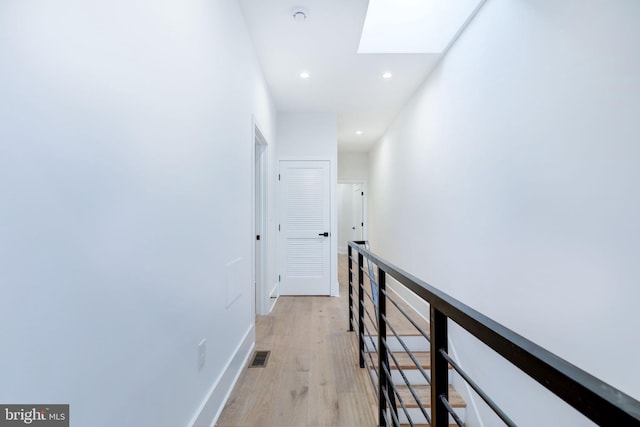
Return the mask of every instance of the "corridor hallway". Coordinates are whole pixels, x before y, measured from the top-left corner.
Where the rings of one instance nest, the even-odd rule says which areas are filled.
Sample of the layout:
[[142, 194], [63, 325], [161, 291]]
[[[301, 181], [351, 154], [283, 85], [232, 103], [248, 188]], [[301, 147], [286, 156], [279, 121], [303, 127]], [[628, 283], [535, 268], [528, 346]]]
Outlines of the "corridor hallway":
[[348, 333], [348, 281], [346, 274], [346, 257], [341, 257], [339, 271], [340, 297], [280, 297], [272, 313], [266, 316], [258, 316], [256, 320], [256, 350], [266, 350], [271, 351], [266, 367], [244, 369], [216, 425], [220, 427], [315, 426], [376, 426], [375, 402], [366, 370], [358, 368], [357, 340], [354, 332]]

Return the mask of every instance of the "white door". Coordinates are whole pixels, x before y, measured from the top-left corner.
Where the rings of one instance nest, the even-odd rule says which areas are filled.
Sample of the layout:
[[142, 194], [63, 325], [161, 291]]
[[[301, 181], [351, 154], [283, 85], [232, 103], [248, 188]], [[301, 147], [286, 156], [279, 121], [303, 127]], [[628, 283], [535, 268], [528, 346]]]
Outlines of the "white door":
[[330, 295], [330, 282], [330, 165], [329, 161], [280, 161], [280, 233], [279, 245], [280, 251], [280, 290], [282, 295]]
[[352, 222], [352, 240], [360, 241], [363, 240], [364, 234], [364, 192], [362, 184], [353, 184], [352, 195], [352, 213], [353, 217]]

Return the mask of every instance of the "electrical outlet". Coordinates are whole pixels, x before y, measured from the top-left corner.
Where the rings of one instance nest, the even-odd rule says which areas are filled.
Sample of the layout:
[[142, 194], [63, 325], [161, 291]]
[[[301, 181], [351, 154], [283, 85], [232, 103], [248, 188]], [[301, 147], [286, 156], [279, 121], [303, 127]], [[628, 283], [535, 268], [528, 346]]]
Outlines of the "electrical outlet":
[[197, 349], [198, 361], [198, 370], [201, 370], [204, 366], [206, 362], [206, 339], [203, 339], [198, 345]]

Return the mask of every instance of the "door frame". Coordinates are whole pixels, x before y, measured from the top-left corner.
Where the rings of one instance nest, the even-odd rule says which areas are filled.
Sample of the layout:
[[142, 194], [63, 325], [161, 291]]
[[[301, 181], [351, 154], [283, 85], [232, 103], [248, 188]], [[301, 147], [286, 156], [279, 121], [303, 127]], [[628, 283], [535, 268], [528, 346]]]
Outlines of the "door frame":
[[[252, 282], [255, 286], [253, 299], [254, 315], [261, 315], [268, 314], [271, 309], [266, 302], [267, 287], [266, 276], [267, 264], [267, 243], [269, 238], [267, 228], [267, 157], [268, 143], [254, 117], [252, 117], [252, 231], [251, 235], [252, 241]], [[256, 235], [261, 235], [258, 241]]]
[[363, 205], [363, 220], [364, 224], [363, 229], [363, 240], [368, 240], [368, 189], [367, 180], [338, 180], [338, 185], [343, 184], [361, 184], [363, 189], [364, 194]]

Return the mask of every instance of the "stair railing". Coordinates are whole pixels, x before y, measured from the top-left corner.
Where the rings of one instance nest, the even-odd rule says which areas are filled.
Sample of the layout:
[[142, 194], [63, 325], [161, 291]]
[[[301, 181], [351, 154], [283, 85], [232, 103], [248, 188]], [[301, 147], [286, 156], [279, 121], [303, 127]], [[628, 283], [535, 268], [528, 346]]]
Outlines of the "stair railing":
[[[414, 425], [403, 400], [391, 378], [389, 356], [394, 363], [421, 411], [432, 427], [448, 427], [450, 417], [461, 427], [463, 423], [455, 412], [449, 400], [448, 372], [450, 365], [484, 401], [507, 426], [517, 426], [452, 358], [448, 352], [448, 319], [454, 322], [592, 421], [601, 426], [640, 426], [640, 402], [598, 379], [443, 292], [381, 258], [364, 247], [365, 241], [351, 241], [348, 246], [349, 300], [349, 332], [358, 327], [359, 355], [360, 368], [365, 368], [365, 356], [372, 367], [377, 366], [377, 370], [369, 369], [369, 376], [378, 395], [379, 410], [378, 419], [379, 426], [400, 426], [396, 400], [408, 419], [410, 424]], [[387, 319], [387, 301], [391, 302], [430, 343], [431, 366], [429, 376]], [[388, 350], [387, 331], [391, 331], [431, 386], [431, 414], [427, 412], [392, 352]], [[430, 308], [429, 335], [420, 327], [390, 295], [386, 288], [387, 275], [391, 277], [428, 303]], [[365, 287], [365, 259], [376, 266], [376, 276], [370, 270], [367, 279], [373, 282], [376, 278], [377, 299], [368, 294]], [[357, 271], [358, 300], [358, 316], [355, 320], [354, 279]], [[371, 355], [374, 349], [379, 353], [376, 362]], [[374, 306], [373, 318], [366, 305]], [[378, 334], [378, 341], [374, 341], [372, 331]]]

